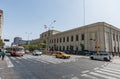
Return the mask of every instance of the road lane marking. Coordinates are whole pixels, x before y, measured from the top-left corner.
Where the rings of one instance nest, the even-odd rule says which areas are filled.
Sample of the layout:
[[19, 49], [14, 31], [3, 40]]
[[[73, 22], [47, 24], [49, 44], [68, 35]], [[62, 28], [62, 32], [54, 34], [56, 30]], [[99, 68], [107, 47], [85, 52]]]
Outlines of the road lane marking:
[[99, 79], [95, 77], [87, 74], [82, 74], [81, 76], [88, 78], [95, 79]]
[[120, 76], [115, 74], [110, 73], [98, 70], [96, 72], [103, 74], [104, 74], [116, 77], [120, 78]]
[[15, 57], [11, 57], [12, 60], [16, 60], [16, 58]]
[[19, 61], [15, 61], [17, 63], [21, 63]]
[[120, 72], [120, 70], [118, 69], [114, 69], [106, 67], [103, 68], [109, 70], [110, 70], [118, 72]]
[[86, 70], [81, 72], [82, 74], [90, 72], [88, 71], [90, 70]]
[[102, 77], [108, 79], [116, 79], [118, 78], [108, 76], [101, 74], [93, 72], [90, 72], [91, 75]]
[[23, 59], [21, 57], [17, 57], [19, 59]]
[[94, 70], [98, 70], [100, 68], [97, 67], [95, 68], [94, 69]]
[[119, 74], [120, 75], [119, 73], [120, 73], [120, 72], [110, 71], [112, 70], [103, 69], [99, 69], [105, 72], [111, 72], [109, 73]]
[[[40, 60], [40, 62], [42, 62], [42, 63], [50, 64], [47, 62], [42, 60]], [[38, 60], [39, 61], [39, 60]]]
[[70, 79], [80, 79], [76, 76], [75, 76]]
[[70, 75], [65, 75], [61, 77], [63, 78], [69, 78], [74, 76], [74, 74], [68, 74]]
[[6, 60], [8, 67], [14, 67], [14, 66], [8, 57], [6, 55]]

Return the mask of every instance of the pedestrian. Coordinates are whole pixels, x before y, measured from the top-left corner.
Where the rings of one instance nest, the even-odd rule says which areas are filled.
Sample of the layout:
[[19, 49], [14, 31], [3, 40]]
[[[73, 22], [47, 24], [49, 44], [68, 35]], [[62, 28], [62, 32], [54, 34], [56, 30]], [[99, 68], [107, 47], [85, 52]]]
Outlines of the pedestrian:
[[0, 59], [1, 57], [1, 48], [0, 50]]
[[114, 58], [114, 53], [112, 51], [112, 55]]
[[2, 48], [1, 55], [3, 61], [5, 56], [6, 55], [6, 51], [3, 49]]

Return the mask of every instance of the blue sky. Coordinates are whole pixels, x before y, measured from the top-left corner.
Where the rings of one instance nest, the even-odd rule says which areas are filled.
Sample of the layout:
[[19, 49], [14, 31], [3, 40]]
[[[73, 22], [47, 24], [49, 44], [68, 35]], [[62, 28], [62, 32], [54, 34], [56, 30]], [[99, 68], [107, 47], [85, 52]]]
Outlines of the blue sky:
[[[4, 23], [2, 37], [3, 39], [7, 38], [10, 39], [10, 42], [6, 44], [10, 44], [13, 40], [13, 38], [17, 36], [21, 37], [25, 40], [27, 40], [28, 38], [26, 32], [29, 33], [33, 33], [29, 35], [29, 39], [36, 39], [39, 38], [40, 33], [44, 32], [48, 29], [44, 29], [44, 25], [48, 25], [55, 20], [57, 21], [51, 26], [55, 27], [53, 28], [62, 31], [63, 31], [74, 28], [79, 27], [84, 25], [83, 23], [84, 15], [83, 4], [83, 0], [0, 0], [0, 10], [1, 8], [4, 12]], [[97, 22], [103, 22], [103, 21], [113, 25], [119, 28], [120, 28], [120, 0], [85, 0], [85, 25], [89, 24]]]

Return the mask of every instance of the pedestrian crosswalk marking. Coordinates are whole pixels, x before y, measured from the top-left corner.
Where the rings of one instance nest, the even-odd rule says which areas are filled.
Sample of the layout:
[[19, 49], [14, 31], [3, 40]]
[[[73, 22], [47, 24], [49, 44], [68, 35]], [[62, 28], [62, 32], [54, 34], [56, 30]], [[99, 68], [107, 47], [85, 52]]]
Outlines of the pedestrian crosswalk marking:
[[82, 74], [81, 76], [93, 79], [99, 79], [95, 77], [87, 74]]
[[80, 79], [76, 76], [75, 76], [70, 79]]
[[120, 70], [118, 69], [114, 69], [106, 67], [104, 67], [104, 69], [113, 70], [111, 71], [119, 72], [120, 74]]
[[117, 77], [120, 78], [120, 76], [115, 74], [110, 73], [98, 70], [96, 72], [104, 74], [111, 76]]
[[10, 58], [14, 60], [19, 59], [19, 60], [23, 59], [31, 61], [32, 61], [36, 62], [34, 61], [38, 62], [37, 61], [47, 64], [56, 64], [65, 63], [74, 62], [78, 60], [77, 58], [63, 59], [56, 58], [53, 56], [44, 55], [40, 56], [26, 55], [22, 56], [24, 57], [12, 57]]
[[82, 74], [87, 73], [89, 72], [89, 70], [86, 70], [81, 72], [84, 73]]
[[81, 76], [84, 77], [88, 78], [89, 79], [120, 79], [120, 66], [118, 67], [115, 65], [108, 64], [110, 65], [106, 65], [106, 67], [98, 67], [93, 69], [93, 71], [91, 71], [84, 73], [80, 72], [82, 73]]
[[48, 64], [49, 64], [49, 63], [41, 60], [41, 62]]
[[14, 67], [14, 66], [8, 57], [6, 57], [6, 60], [8, 67]]
[[118, 78], [108, 76], [101, 74], [93, 72], [90, 72], [91, 75], [93, 75], [101, 77], [108, 79], [116, 79]]
[[99, 69], [105, 72], [110, 72], [115, 74], [119, 74], [120, 75], [119, 73], [120, 73], [120, 72], [110, 71], [112, 70], [103, 69]]
[[95, 68], [93, 69], [95, 70], [100, 69], [97, 67]]

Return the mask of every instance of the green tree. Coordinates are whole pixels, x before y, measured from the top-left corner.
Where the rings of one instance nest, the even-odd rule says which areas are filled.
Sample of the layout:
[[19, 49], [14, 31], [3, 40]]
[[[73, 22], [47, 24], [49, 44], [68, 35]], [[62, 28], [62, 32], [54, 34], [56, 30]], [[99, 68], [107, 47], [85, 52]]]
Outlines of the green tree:
[[1, 38], [0, 41], [0, 46], [4, 46], [5, 44]]
[[48, 45], [45, 43], [40, 43], [39, 42], [38, 47], [44, 48]]
[[32, 51], [36, 49], [37, 49], [38, 46], [36, 45], [29, 45], [29, 50]]
[[29, 45], [24, 45], [22, 46], [26, 49], [29, 49]]

